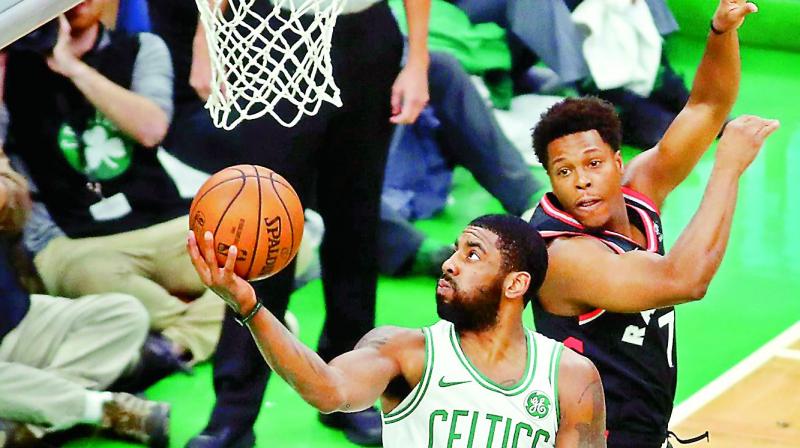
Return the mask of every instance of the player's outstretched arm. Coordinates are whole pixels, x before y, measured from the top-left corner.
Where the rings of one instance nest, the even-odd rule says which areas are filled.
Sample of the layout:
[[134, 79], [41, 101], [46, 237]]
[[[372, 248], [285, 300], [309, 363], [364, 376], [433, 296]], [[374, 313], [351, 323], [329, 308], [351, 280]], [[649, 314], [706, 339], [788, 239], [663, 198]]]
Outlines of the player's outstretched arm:
[[[250, 330], [261, 352], [269, 366], [300, 394], [304, 400], [322, 412], [332, 412], [337, 411], [352, 412], [365, 409], [375, 403], [392, 379], [401, 374], [401, 366], [398, 358], [410, 340], [421, 340], [424, 353], [424, 336], [420, 333], [417, 338], [412, 330], [385, 327], [376, 329], [366, 335], [354, 350], [340, 356], [327, 364], [312, 350], [299, 341], [273, 314], [262, 308], [248, 324]], [[230, 248], [225, 266], [219, 268], [213, 248], [213, 239], [210, 232], [206, 232], [204, 240], [200, 246], [190, 231], [187, 246], [193, 265], [204, 283], [224, 300], [233, 310], [241, 315], [247, 315], [255, 308], [257, 301], [254, 291], [250, 284], [235, 274], [233, 268], [238, 251], [234, 245]]]
[[710, 31], [705, 52], [696, 73], [688, 103], [676, 118], [656, 147], [634, 158], [626, 169], [625, 184], [649, 196], [659, 208], [668, 194], [685, 179], [714, 140], [733, 106], [739, 91], [740, 69], [738, 30], [746, 15], [757, 11], [756, 5], [745, 0], [721, 0], [712, 20], [713, 26], [720, 34]]
[[555, 444], [556, 448], [606, 448], [605, 432], [606, 428], [606, 418], [605, 403], [602, 382], [597, 370], [590, 360], [565, 347], [560, 362], [558, 378], [558, 387], [560, 414], [560, 422]]
[[731, 122], [726, 128], [718, 147], [715, 164], [700, 207], [669, 253], [665, 257], [642, 251], [637, 251], [616, 255], [598, 240], [585, 237], [555, 240], [549, 247], [549, 268], [540, 295], [545, 308], [558, 314], [574, 315], [596, 307], [618, 312], [634, 312], [673, 305], [702, 298], [721, 263], [728, 242], [738, 191], [740, 177], [758, 153], [765, 139], [780, 126], [778, 122], [753, 116], [742, 116]]

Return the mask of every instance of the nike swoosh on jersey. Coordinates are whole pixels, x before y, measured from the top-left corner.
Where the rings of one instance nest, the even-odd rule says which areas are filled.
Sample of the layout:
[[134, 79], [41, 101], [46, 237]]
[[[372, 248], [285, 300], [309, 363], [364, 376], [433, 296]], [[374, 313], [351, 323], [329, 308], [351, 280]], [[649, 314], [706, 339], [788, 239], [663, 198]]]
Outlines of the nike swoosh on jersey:
[[462, 384], [468, 383], [471, 381], [469, 380], [463, 381], [459, 381], [451, 382], [445, 381], [444, 377], [440, 377], [442, 378], [439, 381], [439, 387], [445, 388], [446, 387], [454, 386]]

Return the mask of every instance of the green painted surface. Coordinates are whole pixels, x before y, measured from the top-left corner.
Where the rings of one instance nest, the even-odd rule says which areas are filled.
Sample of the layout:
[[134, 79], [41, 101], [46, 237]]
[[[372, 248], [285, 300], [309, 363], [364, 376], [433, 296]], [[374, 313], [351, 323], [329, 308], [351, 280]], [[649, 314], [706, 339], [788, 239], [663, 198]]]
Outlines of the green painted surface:
[[[678, 401], [682, 400], [796, 321], [800, 315], [800, 180], [800, 107], [796, 104], [800, 93], [800, 54], [750, 48], [743, 50], [743, 77], [740, 97], [734, 113], [751, 113], [781, 119], [783, 127], [771, 139], [744, 178], [731, 241], [726, 258], [706, 298], [702, 302], [680, 306], [678, 313], [678, 343], [680, 363]], [[299, 447], [338, 447], [349, 446], [343, 435], [318, 425], [315, 412], [278, 378], [273, 376], [257, 428], [258, 446], [290, 448]], [[173, 446], [180, 447], [205, 424], [213, 402], [210, 365], [197, 367], [194, 377], [177, 376], [166, 379], [148, 391], [148, 397], [173, 403]], [[425, 278], [403, 280], [381, 279], [379, 286], [378, 323], [411, 326], [427, 325], [435, 321], [434, 280]], [[443, 241], [451, 241], [468, 221], [479, 214], [500, 211], [500, 205], [478, 186], [467, 172], [460, 170], [456, 172], [453, 203], [437, 218], [419, 223], [419, 227]], [[713, 155], [709, 153], [664, 207], [664, 224], [668, 244], [672, 244], [696, 210], [713, 162]], [[293, 296], [291, 308], [300, 320], [302, 339], [313, 346], [320, 331], [324, 312], [320, 284], [317, 280]], [[702, 42], [682, 39], [670, 41], [669, 49], [675, 66], [682, 72], [692, 74], [702, 54]], [[105, 447], [130, 445], [96, 438], [77, 441], [68, 446]], [[536, 175], [545, 178], [542, 170], [534, 170]]]
[[[701, 302], [678, 307], [678, 345], [681, 370], [679, 376], [678, 401], [684, 399], [800, 318], [800, 261], [796, 255], [800, 249], [800, 235], [795, 224], [800, 218], [800, 137], [800, 111], [794, 101], [800, 91], [800, 78], [796, 74], [800, 66], [800, 54], [770, 50], [745, 48], [742, 52], [743, 71], [740, 95], [733, 114], [754, 114], [781, 120], [782, 128], [773, 135], [743, 178], [730, 244], [724, 262], [705, 299]], [[685, 183], [676, 191], [665, 208], [664, 222], [671, 243], [690, 219], [700, 199], [701, 191], [710, 172], [713, 158], [709, 153]], [[676, 39], [670, 43], [669, 49], [676, 66], [690, 74], [699, 60], [703, 48], [699, 42]]]
[[[800, 35], [797, 31], [800, 23], [800, 0], [750, 0], [759, 7], [759, 12], [751, 15], [747, 18], [746, 25], [741, 28], [740, 35], [742, 42], [751, 45], [795, 51], [800, 51]], [[712, 16], [719, 2], [715, 0], [666, 0], [670, 7], [684, 34], [698, 38], [705, 38], [709, 30], [709, 20]]]

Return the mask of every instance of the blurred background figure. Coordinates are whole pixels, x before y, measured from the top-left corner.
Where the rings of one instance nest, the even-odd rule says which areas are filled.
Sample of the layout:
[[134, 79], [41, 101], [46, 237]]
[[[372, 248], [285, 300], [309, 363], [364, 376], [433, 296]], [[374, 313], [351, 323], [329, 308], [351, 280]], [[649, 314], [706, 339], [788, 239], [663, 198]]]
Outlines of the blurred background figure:
[[[426, 47], [428, 0], [408, 1], [410, 36], [406, 67], [400, 67], [404, 41], [385, 1], [365, 0], [348, 3], [334, 30], [331, 57], [344, 105], [340, 110], [327, 105], [315, 116], [306, 118], [289, 130], [266, 118], [243, 123], [231, 134], [215, 130], [201, 104], [209, 94], [210, 68], [208, 50], [194, 1], [149, 1], [149, 17], [155, 32], [163, 36], [177, 62], [175, 88], [178, 111], [173, 129], [165, 143], [176, 156], [209, 173], [233, 163], [253, 163], [266, 166], [281, 174], [294, 186], [304, 205], [320, 212], [326, 229], [320, 247], [321, 274], [324, 287], [327, 317], [317, 350], [326, 361], [350, 349], [374, 325], [377, 276], [379, 201], [392, 124], [413, 122], [428, 99], [427, 79], [428, 55]], [[214, 365], [215, 406], [205, 430], [187, 444], [191, 447], [217, 447], [250, 446], [255, 444], [253, 426], [260, 409], [269, 373], [247, 331], [239, 326], [230, 311], [226, 316]], [[380, 418], [375, 408], [360, 413], [319, 415], [323, 424], [344, 431], [350, 440], [367, 445], [380, 444]], [[284, 316], [294, 284], [294, 263], [279, 274], [255, 285], [266, 305], [276, 316]], [[269, 3], [254, 5], [256, 14], [264, 16]]]
[[654, 145], [688, 100], [689, 92], [682, 78], [675, 72], [662, 48], [662, 37], [678, 31], [678, 25], [665, 0], [637, 0], [630, 2], [612, 2], [598, 0], [450, 0], [465, 11], [474, 23], [493, 22], [506, 29], [512, 57], [511, 79], [516, 93], [537, 92], [546, 93], [561, 92], [596, 95], [613, 103], [619, 110], [623, 125], [625, 143], [641, 149], [649, 149]]
[[[114, 383], [139, 374], [144, 366], [139, 353], [147, 333], [149, 319], [146, 311], [134, 297], [117, 293], [106, 293], [71, 299], [30, 293], [23, 285], [33, 283], [21, 277], [31, 275], [21, 242], [21, 233], [30, 208], [29, 192], [24, 178], [11, 169], [8, 159], [0, 149], [0, 276], [0, 415], [0, 447], [15, 447], [45, 446], [43, 439], [52, 439], [57, 433], [81, 424], [91, 425], [116, 435], [153, 446], [166, 447], [169, 439], [169, 405], [139, 398], [128, 394], [107, 392]], [[0, 148], [4, 139], [4, 132], [0, 132]]]
[[139, 299], [150, 314], [151, 328], [160, 334], [149, 337], [146, 352], [163, 365], [148, 382], [208, 358], [214, 350], [219, 334], [223, 310], [195, 276], [183, 246], [188, 199], [183, 197], [159, 161], [155, 149], [166, 134], [172, 113], [172, 70], [168, 50], [158, 36], [145, 33], [128, 35], [109, 31], [99, 22], [106, 0], [87, 0], [74, 7], [61, 19], [54, 39], [44, 49], [15, 44], [9, 51], [5, 76], [4, 101], [10, 115], [6, 151], [18, 159], [37, 186], [36, 200], [45, 206], [56, 226], [43, 225], [41, 220], [32, 220], [28, 248], [48, 294], [71, 297], [108, 292], [125, 292]]

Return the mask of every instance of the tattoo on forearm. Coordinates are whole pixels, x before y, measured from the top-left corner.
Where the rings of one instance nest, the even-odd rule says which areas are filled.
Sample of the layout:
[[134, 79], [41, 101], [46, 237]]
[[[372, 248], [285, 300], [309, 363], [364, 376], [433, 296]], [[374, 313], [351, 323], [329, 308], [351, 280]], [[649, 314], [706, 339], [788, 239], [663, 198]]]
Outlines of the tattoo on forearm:
[[578, 448], [594, 448], [603, 446], [604, 438], [603, 426], [605, 422], [604, 399], [600, 380], [596, 380], [591, 383], [584, 389], [578, 401], [579, 406], [587, 400], [591, 400], [593, 409], [591, 422], [579, 422], [574, 425], [579, 435]]
[[302, 359], [308, 368], [316, 375], [320, 375], [322, 374], [319, 363], [319, 360], [309, 355], [308, 348], [303, 345], [299, 342], [295, 341], [292, 347], [293, 349], [293, 357], [297, 359]]
[[[261, 351], [266, 361], [273, 371], [281, 377], [290, 385], [294, 387], [298, 384], [297, 375], [284, 367], [277, 360], [272, 347], [268, 340], [258, 340], [257, 338], [256, 342], [261, 347]], [[302, 357], [308, 364], [309, 362], [307, 354], [303, 349], [304, 348], [299, 341], [293, 341], [292, 345], [293, 355], [296, 357]], [[288, 334], [288, 329], [284, 331]], [[315, 368], [315, 374], [317, 371]]]

